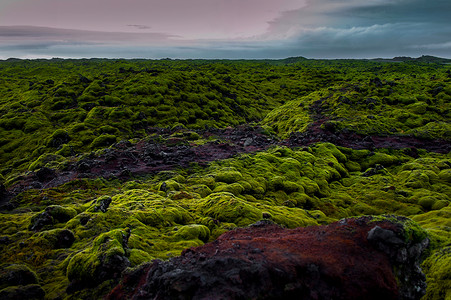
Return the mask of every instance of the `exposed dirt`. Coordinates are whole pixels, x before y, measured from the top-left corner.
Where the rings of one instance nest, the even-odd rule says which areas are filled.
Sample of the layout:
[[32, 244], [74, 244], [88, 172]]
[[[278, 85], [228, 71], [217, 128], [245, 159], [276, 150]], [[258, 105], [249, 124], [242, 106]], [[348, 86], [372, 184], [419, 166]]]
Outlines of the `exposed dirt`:
[[[402, 225], [388, 221], [373, 222], [370, 216], [357, 219], [348, 219], [325, 226], [316, 226], [293, 229], [286, 229], [263, 222], [225, 233], [215, 241], [196, 248], [185, 250], [181, 256], [164, 262], [157, 260], [127, 274], [122, 281], [106, 299], [387, 299], [419, 299], [425, 292], [425, 278], [418, 267], [421, 253], [429, 243], [427, 239], [416, 242], [403, 239], [404, 229]], [[406, 250], [408, 254], [399, 259]], [[399, 270], [396, 275], [393, 270]]]
[[329, 142], [339, 146], [355, 149], [365, 149], [372, 150], [378, 148], [405, 149], [406, 148], [411, 150], [409, 155], [416, 157], [417, 149], [425, 149], [428, 151], [440, 153], [448, 153], [451, 149], [451, 141], [435, 139], [423, 139], [405, 135], [363, 135], [347, 130], [338, 131], [327, 117], [330, 113], [325, 105], [327, 97], [316, 101], [310, 106], [310, 115], [314, 121], [304, 133], [292, 133], [289, 139], [281, 142], [281, 144], [291, 147], [302, 146], [318, 142]]
[[448, 153], [451, 149], [451, 142], [443, 140], [426, 140], [408, 136], [365, 136], [350, 132], [338, 132], [326, 125], [324, 129], [320, 126], [327, 120], [318, 113], [314, 114], [316, 121], [303, 133], [294, 133], [287, 139], [281, 141], [274, 137], [270, 136], [261, 128], [257, 126], [253, 127], [244, 125], [234, 128], [202, 130], [197, 133], [205, 139], [212, 140], [198, 146], [194, 141], [190, 141], [183, 137], [172, 137], [177, 132], [166, 129], [152, 129], [150, 133], [158, 134], [135, 144], [125, 141], [119, 142], [98, 156], [93, 153], [69, 165], [63, 170], [55, 170], [44, 168], [24, 176], [15, 184], [7, 190], [1, 191], [0, 202], [6, 203], [8, 199], [24, 190], [33, 189], [51, 188], [79, 178], [97, 178], [97, 177], [126, 179], [132, 176], [155, 173], [161, 171], [187, 167], [194, 163], [205, 165], [212, 161], [226, 159], [240, 153], [249, 153], [264, 150], [273, 145], [282, 145], [290, 147], [298, 147], [305, 146], [318, 142], [330, 142], [340, 146], [359, 149], [391, 148], [396, 149], [409, 148], [408, 154], [417, 157], [417, 148], [440, 153]]
[[409, 155], [417, 158], [417, 149], [424, 149], [428, 151], [439, 153], [448, 153], [451, 149], [451, 142], [449, 141], [434, 139], [422, 139], [410, 136], [398, 136], [394, 135], [378, 136], [363, 135], [352, 132], [345, 131], [335, 132], [333, 128], [325, 127], [325, 129], [321, 128], [321, 122], [316, 122], [306, 132], [300, 133], [293, 133], [289, 139], [281, 142], [281, 144], [291, 147], [303, 146], [318, 142], [329, 142], [339, 146], [355, 149], [364, 149], [373, 150], [379, 148], [404, 149], [410, 149]]

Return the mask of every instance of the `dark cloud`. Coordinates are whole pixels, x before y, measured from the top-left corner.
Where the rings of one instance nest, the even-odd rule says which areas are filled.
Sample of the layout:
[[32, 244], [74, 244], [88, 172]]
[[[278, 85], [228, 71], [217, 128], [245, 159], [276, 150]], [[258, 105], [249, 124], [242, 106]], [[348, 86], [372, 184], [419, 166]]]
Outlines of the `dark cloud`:
[[286, 12], [277, 19], [272, 21], [267, 36], [279, 36], [281, 43], [288, 47], [297, 48], [301, 55], [316, 57], [366, 57], [408, 55], [416, 56], [424, 54], [438, 55], [447, 57], [451, 57], [451, 25], [449, 14], [451, 10], [451, 0], [392, 0], [388, 1], [380, 0], [361, 1], [349, 0], [336, 1], [328, 0], [309, 1], [307, 7], [297, 10]]

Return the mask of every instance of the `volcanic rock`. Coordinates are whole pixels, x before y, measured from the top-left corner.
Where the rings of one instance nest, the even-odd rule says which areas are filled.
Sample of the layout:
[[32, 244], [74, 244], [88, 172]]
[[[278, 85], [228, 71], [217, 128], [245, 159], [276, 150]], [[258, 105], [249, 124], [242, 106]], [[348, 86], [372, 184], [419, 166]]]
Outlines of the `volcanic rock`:
[[75, 240], [75, 237], [73, 232], [69, 230], [65, 229], [58, 232], [57, 239], [55, 243], [54, 247], [58, 249], [63, 248], [67, 248], [71, 246]]
[[237, 229], [224, 234], [215, 241], [196, 248], [185, 250], [182, 255], [167, 261], [156, 260], [131, 271], [123, 277], [122, 282], [108, 295], [107, 299], [320, 299], [420, 299], [425, 293], [425, 278], [419, 267], [420, 255], [429, 243], [425, 233], [406, 218], [398, 217], [386, 217], [382, 218], [362, 217], [357, 219], [346, 219], [329, 225], [292, 229], [285, 229], [267, 222], [245, 228]]

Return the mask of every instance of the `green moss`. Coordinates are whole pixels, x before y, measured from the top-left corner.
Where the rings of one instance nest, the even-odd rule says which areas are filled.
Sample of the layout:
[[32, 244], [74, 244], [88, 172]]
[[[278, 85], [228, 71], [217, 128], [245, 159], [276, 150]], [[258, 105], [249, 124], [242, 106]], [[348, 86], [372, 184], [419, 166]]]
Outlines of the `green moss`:
[[196, 184], [198, 185], [194, 185], [190, 186], [191, 191], [192, 191], [198, 194], [203, 198], [211, 194], [212, 192], [212, 191], [207, 185], [201, 184]]
[[451, 239], [451, 231], [448, 229], [451, 228], [451, 207], [447, 206], [439, 210], [435, 210], [425, 213], [416, 215], [411, 218], [419, 224], [424, 228], [430, 232], [433, 232], [436, 239], [436, 241], [432, 241], [433, 246], [437, 247], [441, 247], [447, 244]]
[[0, 290], [1, 290], [9, 286], [15, 286], [33, 284], [38, 284], [38, 278], [35, 272], [26, 265], [22, 264], [2, 264], [0, 270]]
[[422, 265], [423, 270], [427, 275], [427, 279], [426, 281], [428, 288], [424, 297], [424, 299], [438, 300], [441, 299], [451, 299], [451, 280], [450, 276], [451, 272], [451, 247], [446, 247], [431, 255], [430, 257], [426, 259]]
[[29, 169], [31, 171], [39, 169], [43, 167], [56, 168], [64, 161], [64, 157], [60, 155], [56, 154], [52, 154], [46, 153], [44, 154], [43, 154], [37, 159], [33, 162], [30, 164]]
[[28, 284], [30, 285], [18, 286], [13, 286], [0, 290], [0, 297], [3, 299], [23, 299], [25, 298], [35, 300], [44, 299], [45, 293], [45, 292], [40, 285], [36, 284]]
[[147, 225], [156, 226], [156, 227], [177, 224], [187, 224], [193, 219], [188, 212], [173, 201], [165, 198], [154, 193], [143, 190], [130, 190], [112, 197], [112, 203], [109, 210], [117, 210], [118, 213], [123, 212], [127, 212], [128, 215], [133, 214], [136, 219]]
[[261, 123], [265, 126], [270, 126], [275, 132], [279, 134], [283, 137], [287, 137], [291, 132], [304, 132], [311, 121], [311, 119], [309, 115], [308, 106], [314, 98], [314, 96], [309, 96], [296, 100], [290, 101], [269, 113]]
[[346, 169], [347, 169], [351, 172], [357, 172], [361, 171], [361, 165], [356, 162], [351, 161], [347, 161], [345, 164]]
[[438, 176], [440, 180], [446, 183], [451, 184], [451, 169], [444, 169], [446, 170], [441, 170]]
[[309, 213], [302, 209], [279, 206], [262, 205], [260, 208], [270, 214], [273, 221], [278, 224], [290, 228], [302, 227], [316, 225], [320, 224], [324, 224], [333, 220], [328, 218], [322, 212], [318, 211], [311, 212]]
[[320, 189], [317, 183], [314, 181], [306, 177], [302, 177], [299, 179], [299, 183], [303, 186], [305, 193], [312, 196], [316, 194], [317, 193], [319, 193]]
[[374, 155], [370, 155], [365, 159], [361, 162], [362, 169], [366, 170], [368, 168], [373, 167], [378, 164], [383, 166], [386, 167], [403, 162], [403, 159], [395, 156], [377, 152], [378, 153], [374, 153]]
[[240, 194], [244, 192], [245, 188], [239, 183], [235, 183], [237, 182], [230, 184], [222, 183], [218, 183], [214, 189], [213, 191], [214, 193], [225, 192], [231, 193], [235, 195], [235, 196], [239, 196]]
[[423, 102], [418, 102], [407, 106], [406, 108], [413, 112], [413, 113], [417, 114], [421, 114], [421, 115], [426, 113], [428, 107], [427, 103]]
[[419, 199], [418, 204], [423, 207], [423, 208], [427, 210], [431, 210], [433, 206], [434, 206], [437, 201], [437, 200], [435, 197], [431, 196], [427, 196]]
[[159, 185], [159, 190], [161, 191], [168, 192], [173, 191], [177, 191], [182, 189], [182, 187], [177, 181], [173, 180], [166, 180]]
[[[39, 276], [48, 299], [95, 299], [104, 297], [114, 283], [105, 274], [118, 274], [128, 261], [134, 266], [153, 258], [166, 259], [179, 254], [188, 247], [198, 246], [237, 226], [246, 226], [265, 217], [287, 227], [327, 224], [337, 219], [364, 214], [395, 214], [412, 216], [431, 235], [431, 253], [450, 244], [449, 204], [451, 192], [450, 154], [434, 154], [418, 149], [414, 160], [411, 150], [376, 149], [358, 150], [337, 147], [330, 143], [321, 143], [298, 149], [278, 146], [206, 165], [153, 174], [122, 181], [111, 179], [80, 179], [51, 189], [32, 189], [18, 193], [11, 201], [16, 208], [0, 214], [0, 237], [8, 244], [1, 244], [0, 261], [7, 263], [26, 262]], [[400, 135], [449, 140], [451, 136], [449, 90], [446, 66], [366, 62], [320, 61], [291, 59], [282, 61], [246, 62], [107, 60], [0, 61], [0, 88], [3, 96], [0, 102], [0, 172], [7, 187], [18, 191], [14, 184], [26, 182], [26, 169], [33, 171], [46, 167], [60, 170], [79, 159], [75, 154], [102, 154], [104, 149], [119, 140], [132, 140], [136, 143], [150, 132], [157, 132], [144, 141], [161, 143], [167, 146], [182, 144], [201, 145], [218, 139], [209, 128], [222, 128], [239, 124], [264, 125], [268, 138], [285, 137], [307, 130], [315, 118], [328, 118], [321, 128], [326, 132], [360, 133], [379, 136]], [[428, 298], [445, 298], [447, 285], [435, 263], [447, 264], [438, 256], [428, 262]], [[54, 239], [65, 230], [73, 231], [76, 241], [68, 248], [54, 249]], [[70, 280], [92, 282], [95, 286], [67, 295], [66, 288], [70, 283], [65, 270], [70, 271]], [[62, 219], [42, 208], [50, 204], [73, 210]], [[42, 219], [40, 232], [29, 231], [27, 227], [38, 220], [38, 214]], [[383, 87], [368, 83], [377, 68]], [[111, 198], [109, 207], [100, 204]], [[96, 238], [107, 235], [101, 242]]]
[[175, 239], [184, 240], [189, 240], [198, 239], [204, 242], [208, 241], [210, 236], [210, 232], [209, 228], [203, 225], [195, 224], [189, 224], [191, 225], [186, 225], [179, 228], [178, 229], [174, 236]]
[[447, 200], [437, 200], [439, 201], [435, 201], [431, 208], [433, 210], [441, 210], [441, 209], [446, 207], [448, 206], [450, 202]]
[[70, 137], [67, 131], [63, 129], [58, 129], [53, 132], [53, 133], [48, 139], [46, 143], [49, 147], [52, 147], [57, 148], [57, 147], [70, 141], [71, 138]]
[[134, 267], [139, 265], [143, 263], [151, 261], [154, 258], [146, 252], [139, 249], [130, 249], [129, 252], [129, 259], [131, 267]]
[[60, 206], [61, 205], [51, 205], [46, 207], [44, 211], [33, 216], [30, 221], [29, 230], [39, 230], [47, 225], [51, 226], [57, 223], [64, 223], [68, 221], [77, 215], [77, 212], [73, 208]]
[[284, 177], [280, 176], [276, 176], [272, 178], [271, 178], [268, 184], [268, 188], [273, 191], [276, 191], [281, 190], [287, 193], [288, 194], [295, 192], [303, 192], [304, 190], [303, 186], [299, 185], [296, 183], [285, 179]]
[[102, 134], [94, 139], [91, 144], [92, 149], [93, 148], [96, 148], [108, 146], [112, 145], [112, 144], [117, 142], [117, 138], [115, 135], [107, 134]]
[[214, 177], [215, 181], [229, 183], [229, 184], [237, 182], [241, 180], [242, 180], [243, 177], [241, 173], [237, 171], [229, 171], [225, 170], [227, 171], [221, 171], [216, 174], [215, 175]]
[[413, 171], [405, 171], [400, 173], [400, 178], [405, 178], [404, 183], [405, 187], [416, 188], [430, 188], [430, 181], [428, 175], [423, 171], [419, 170], [415, 170]]
[[96, 283], [111, 277], [115, 275], [109, 272], [120, 271], [126, 268], [129, 264], [124, 247], [127, 242], [129, 234], [126, 230], [116, 229], [98, 236], [93, 242], [93, 246], [68, 258], [69, 260], [67, 268], [67, 276], [70, 281], [82, 282], [88, 284]]
[[246, 226], [256, 222], [262, 218], [262, 214], [260, 210], [246, 203], [246, 202], [230, 193], [214, 193], [199, 201], [196, 210], [202, 214], [216, 219], [221, 222], [232, 223], [238, 226]]

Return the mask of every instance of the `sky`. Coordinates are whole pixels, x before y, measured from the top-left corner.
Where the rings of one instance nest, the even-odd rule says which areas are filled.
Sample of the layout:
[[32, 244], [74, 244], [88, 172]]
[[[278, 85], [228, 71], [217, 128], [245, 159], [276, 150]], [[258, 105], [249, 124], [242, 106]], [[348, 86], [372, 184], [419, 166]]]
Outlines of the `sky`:
[[310, 58], [368, 58], [430, 55], [451, 58], [451, 0], [140, 0], [0, 0], [0, 59], [15, 58], [89, 58], [93, 57], [110, 58], [168, 58], [271, 59], [299, 56]]

